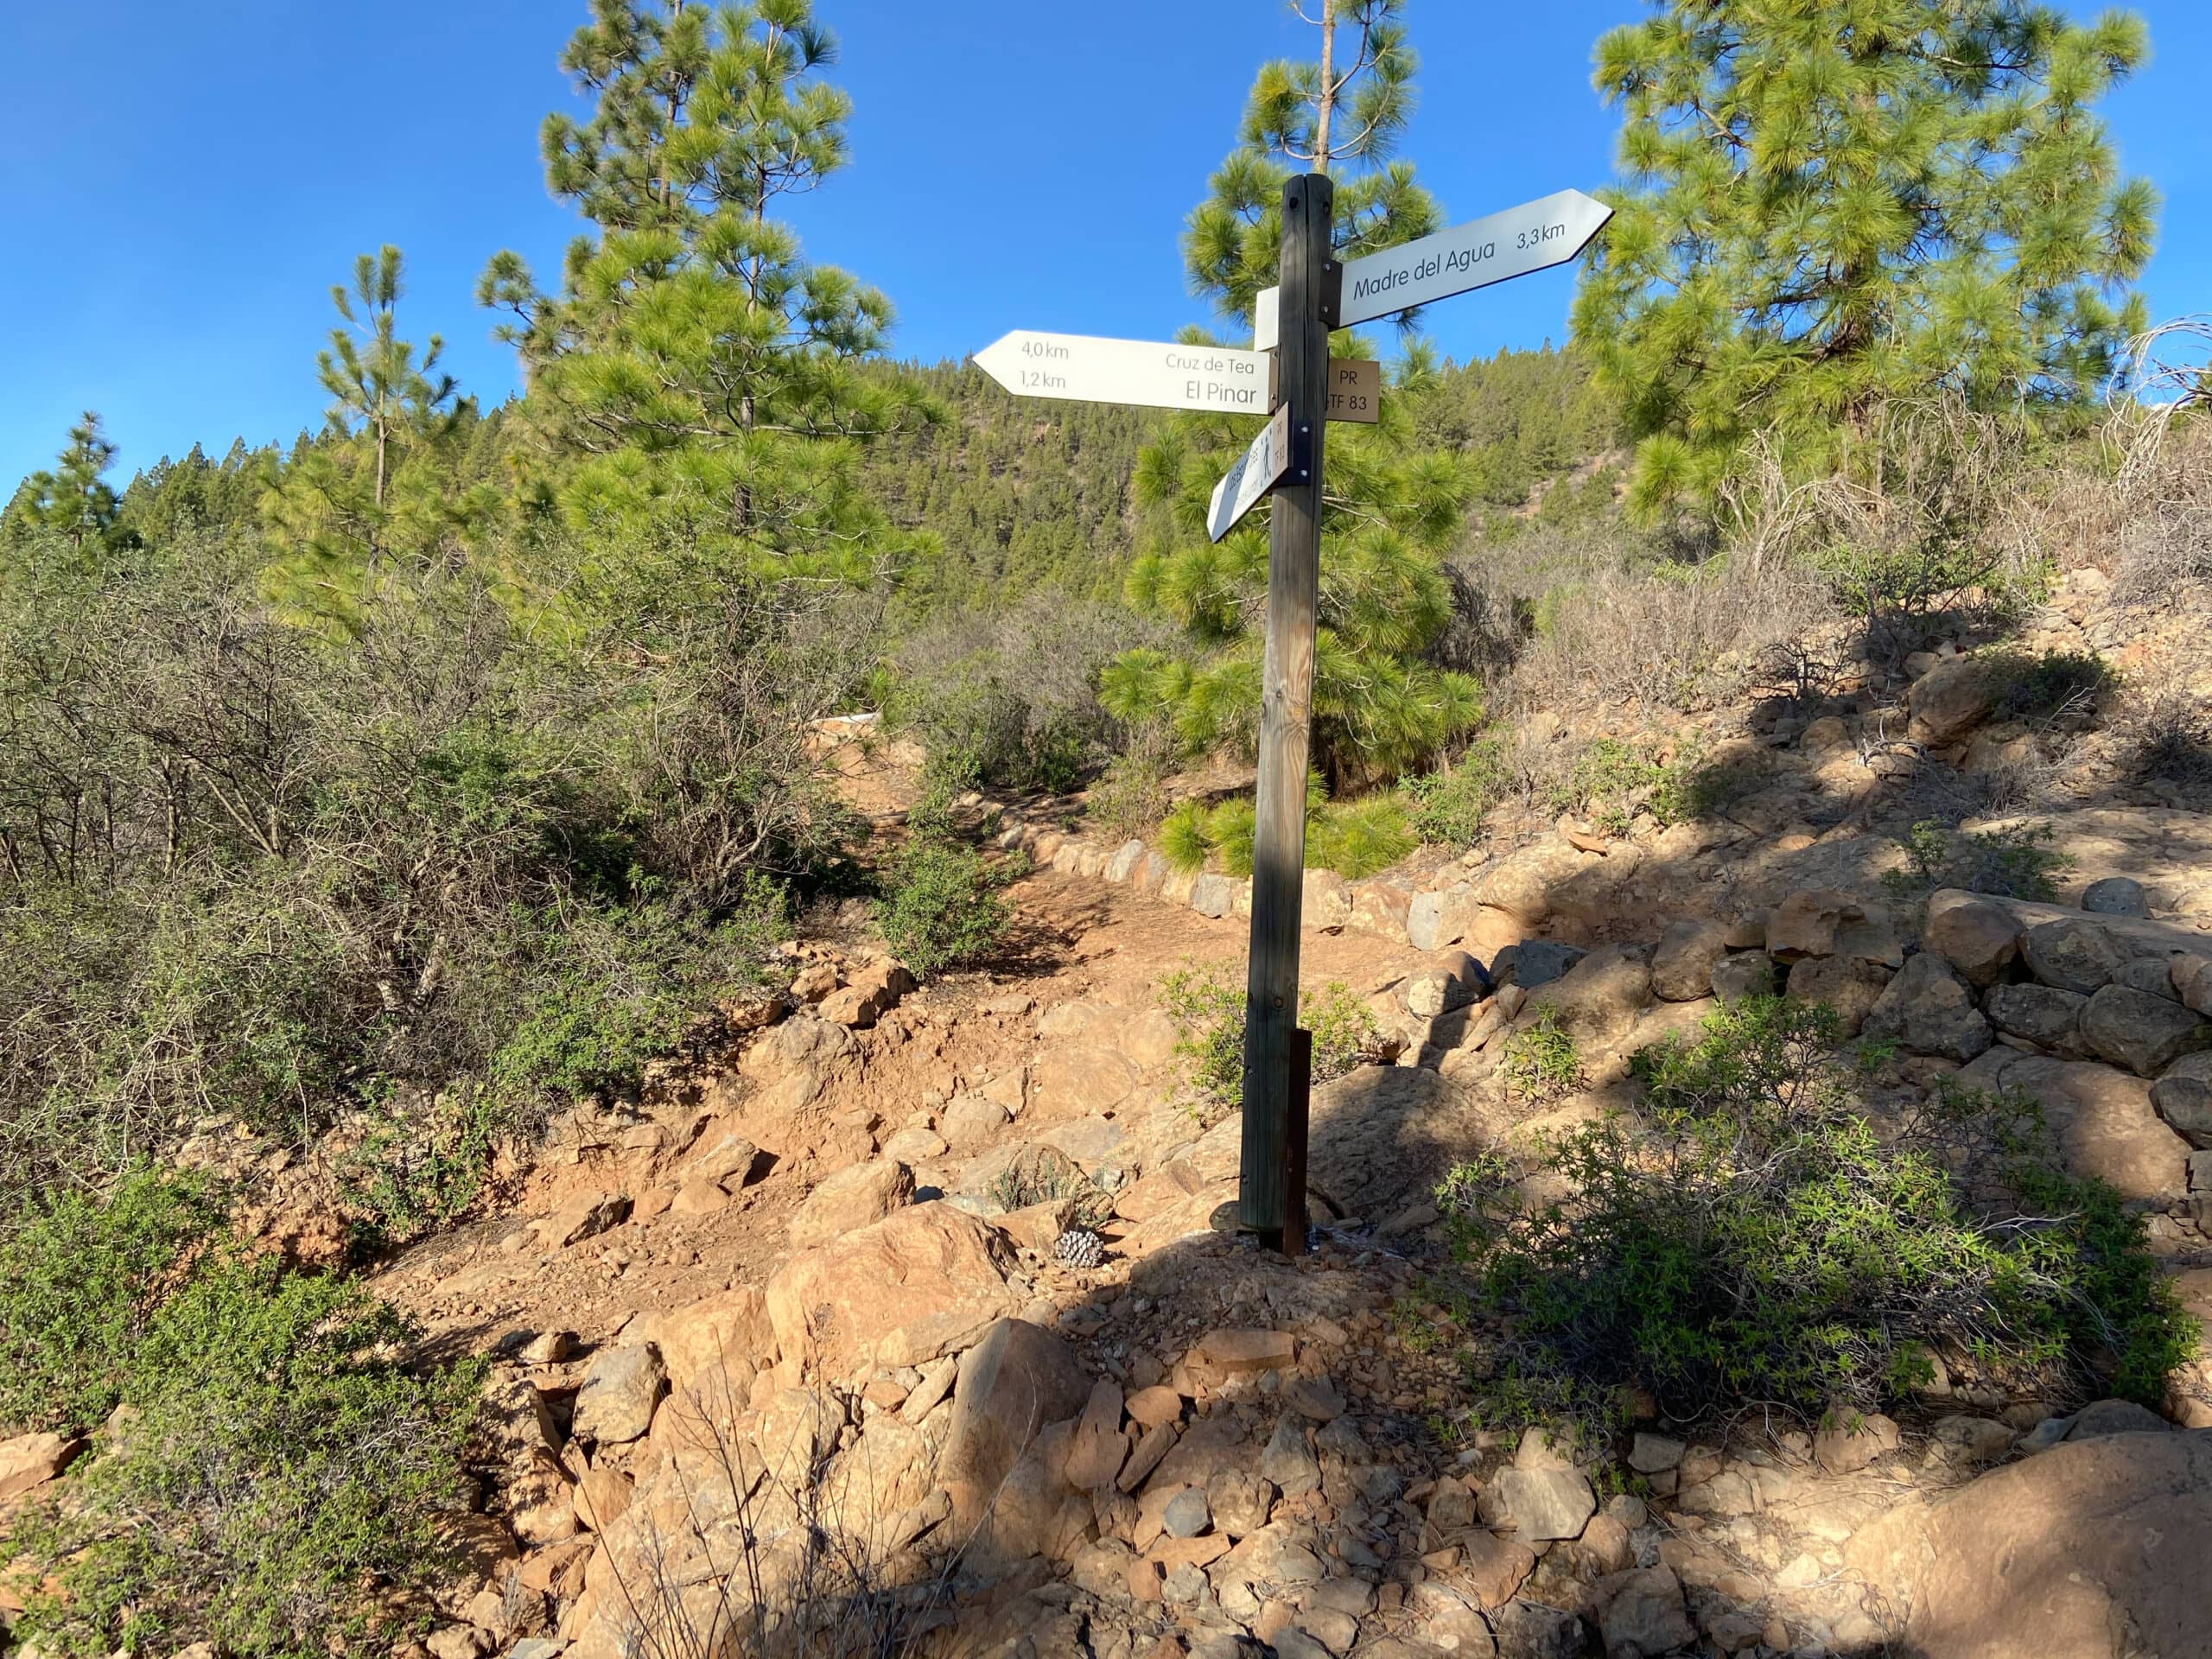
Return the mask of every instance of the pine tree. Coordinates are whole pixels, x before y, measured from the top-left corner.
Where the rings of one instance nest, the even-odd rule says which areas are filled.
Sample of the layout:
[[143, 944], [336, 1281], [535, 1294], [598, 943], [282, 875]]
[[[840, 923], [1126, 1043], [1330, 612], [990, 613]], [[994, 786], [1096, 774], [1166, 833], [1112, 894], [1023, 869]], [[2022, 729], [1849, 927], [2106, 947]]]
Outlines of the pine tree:
[[435, 438], [457, 388], [449, 373], [431, 378], [442, 352], [442, 338], [432, 334], [419, 365], [414, 360], [414, 346], [397, 335], [397, 303], [404, 290], [402, 254], [388, 243], [375, 255], [357, 255], [352, 289], [339, 283], [331, 289], [333, 302], [345, 325], [331, 330], [329, 349], [317, 355], [318, 378], [335, 400], [326, 416], [334, 430], [363, 433], [373, 444], [376, 461], [372, 503], [379, 511], [386, 505], [390, 444], [401, 430]]
[[[1333, 785], [1373, 781], [1413, 768], [1476, 722], [1481, 701], [1474, 682], [1424, 660], [1451, 610], [1440, 561], [1471, 496], [1472, 477], [1453, 453], [1421, 442], [1425, 415], [1442, 392], [1433, 355], [1416, 342], [1390, 374], [1378, 425], [1330, 429], [1314, 699], [1313, 753]], [[1393, 156], [1412, 110], [1415, 56], [1406, 42], [1400, 0], [1323, 0], [1319, 63], [1269, 62], [1256, 79], [1234, 149], [1190, 219], [1184, 249], [1193, 287], [1232, 321], [1249, 326], [1254, 295], [1276, 280], [1281, 186], [1293, 172], [1318, 168], [1339, 177], [1332, 241], [1341, 258], [1430, 234], [1440, 216], [1408, 163]], [[1256, 736], [1268, 557], [1267, 515], [1257, 511], [1218, 545], [1207, 543], [1204, 522], [1212, 486], [1253, 435], [1251, 419], [1192, 414], [1173, 416], [1138, 462], [1139, 499], [1164, 512], [1170, 525], [1133, 565], [1128, 586], [1132, 602], [1171, 616], [1186, 632], [1183, 652], [1134, 652], [1114, 664], [1102, 690], [1120, 719], [1166, 719], [1190, 747], [1250, 747]], [[1339, 333], [1332, 355], [1368, 356], [1366, 342]]]
[[1802, 470], [1834, 467], [1885, 401], [1948, 391], [1977, 409], [2043, 416], [2075, 410], [2098, 390], [2145, 311], [2126, 289], [2150, 256], [2156, 200], [2146, 182], [2121, 179], [2094, 102], [2145, 57], [2141, 20], [2116, 11], [2084, 28], [2032, 0], [1653, 0], [1655, 16], [1608, 34], [1597, 47], [1597, 87], [1624, 111], [1620, 163], [1631, 182], [1592, 260], [1574, 310], [1576, 334], [1624, 401], [1640, 448], [1633, 499], [1643, 508], [1696, 498], [1719, 481], [1751, 432], [1772, 429]]
[[104, 477], [112, 464], [118, 447], [105, 436], [99, 415], [88, 410], [69, 432], [54, 468], [38, 470], [29, 476], [10, 509], [14, 518], [22, 525], [49, 530], [65, 535], [81, 554], [89, 541], [97, 551], [116, 545], [123, 537], [118, 496]]
[[404, 293], [403, 255], [388, 245], [357, 257], [352, 283], [330, 289], [340, 321], [315, 359], [318, 381], [333, 397], [320, 438], [303, 437], [287, 461], [264, 460], [259, 515], [280, 552], [265, 571], [264, 584], [281, 615], [336, 638], [357, 632], [372, 600], [391, 596], [386, 579], [406, 570], [422, 570], [455, 553], [494, 512], [498, 491], [468, 487], [455, 475], [454, 455], [478, 420], [474, 400], [457, 398], [454, 377], [438, 371], [442, 340], [434, 333], [421, 353], [397, 332], [397, 304]]
[[900, 540], [855, 486], [854, 445], [926, 416], [926, 407], [897, 378], [862, 369], [885, 346], [893, 314], [885, 296], [837, 269], [805, 261], [797, 235], [770, 215], [779, 199], [811, 190], [845, 163], [848, 98], [817, 76], [836, 60], [835, 39], [814, 19], [810, 0], [769, 0], [711, 10], [681, 0], [594, 0], [594, 21], [573, 37], [562, 62], [598, 105], [588, 123], [550, 116], [542, 134], [550, 188], [599, 228], [569, 247], [561, 295], [542, 294], [518, 255], [497, 255], [480, 282], [480, 299], [513, 315], [502, 331], [524, 358], [534, 427], [556, 456], [582, 456], [551, 483], [571, 522], [635, 553], [656, 539], [742, 568], [847, 574], [868, 569]]

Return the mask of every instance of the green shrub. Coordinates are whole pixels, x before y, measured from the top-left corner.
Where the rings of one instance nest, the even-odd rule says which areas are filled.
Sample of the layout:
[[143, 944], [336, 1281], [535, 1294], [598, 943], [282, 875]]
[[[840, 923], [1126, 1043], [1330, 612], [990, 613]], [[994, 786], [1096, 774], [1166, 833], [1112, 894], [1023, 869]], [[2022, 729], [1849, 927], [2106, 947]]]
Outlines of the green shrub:
[[[109, 1427], [51, 1497], [16, 1517], [10, 1573], [28, 1603], [13, 1635], [48, 1653], [94, 1659], [120, 1650], [168, 1652], [199, 1640], [247, 1659], [350, 1649], [370, 1631], [380, 1596], [433, 1587], [451, 1570], [440, 1529], [460, 1508], [459, 1463], [474, 1415], [482, 1370], [473, 1364], [415, 1372], [398, 1359], [412, 1333], [397, 1316], [343, 1279], [289, 1272], [278, 1259], [235, 1246], [204, 1188], [142, 1171], [125, 1179], [106, 1201], [66, 1194], [22, 1221], [0, 1254], [0, 1324], [8, 1343], [1, 1375], [11, 1416], [72, 1428]], [[56, 1265], [73, 1258], [93, 1264], [66, 1307], [53, 1300]], [[25, 1389], [51, 1389], [35, 1410], [24, 1412]]]
[[1567, 779], [1551, 791], [1552, 804], [1560, 810], [1586, 812], [1609, 834], [1625, 834], [1639, 813], [1649, 813], [1662, 827], [1712, 815], [1755, 785], [1757, 779], [1737, 766], [1701, 761], [1700, 743], [1694, 738], [1679, 744], [1672, 758], [1662, 760], [1658, 745], [1600, 736], [1581, 753]]
[[[1181, 968], [1166, 976], [1159, 985], [1160, 1001], [1179, 1032], [1175, 1052], [1183, 1062], [1188, 1086], [1202, 1105], [1222, 1110], [1235, 1109], [1242, 1102], [1246, 993], [1230, 982], [1224, 967]], [[1371, 1011], [1339, 981], [1303, 990], [1300, 1000], [1301, 1024], [1313, 1034], [1313, 1082], [1316, 1086], [1347, 1074], [1374, 1052], [1381, 1033]]]
[[143, 1171], [123, 1180], [104, 1203], [70, 1187], [11, 1221], [0, 1243], [0, 1440], [27, 1432], [83, 1428], [100, 1422], [125, 1395], [135, 1361], [174, 1264], [220, 1227], [222, 1208], [202, 1182], [184, 1179], [164, 1179]]
[[1893, 899], [1907, 906], [1920, 904], [1934, 891], [1948, 888], [2045, 902], [2056, 899], [2055, 877], [2074, 868], [2075, 859], [2050, 846], [2055, 833], [2049, 823], [2009, 825], [1989, 832], [1964, 832], [1938, 819], [1916, 822], [1903, 841], [1908, 863], [1904, 869], [1884, 873], [1884, 886]]
[[1478, 836], [1484, 816], [1504, 792], [1503, 770], [1495, 742], [1484, 742], [1472, 747], [1452, 766], [1408, 782], [1403, 788], [1407, 821], [1423, 843], [1459, 849], [1471, 845]]
[[2109, 664], [2094, 652], [2047, 650], [2037, 656], [2018, 652], [2000, 653], [1987, 663], [1994, 693], [1993, 717], [1999, 721], [2020, 721], [2044, 726], [2061, 719], [2091, 715], [2119, 683]]
[[[2070, 1392], [2103, 1351], [2117, 1353], [2120, 1385], [2150, 1398], [2189, 1339], [2143, 1241], [2109, 1190], [2056, 1173], [2032, 1156], [2033, 1116], [2020, 1104], [1958, 1092], [1943, 1098], [1929, 1126], [1885, 1144], [1857, 1109], [1834, 1010], [1769, 997], [1710, 1016], [1698, 1042], [1669, 1041], [1637, 1057], [1649, 1128], [1616, 1117], [1551, 1136], [1540, 1153], [1546, 1197], [1529, 1198], [1497, 1158], [1463, 1166], [1439, 1190], [1463, 1256], [1563, 1370], [1592, 1389], [1646, 1386], [1677, 1416], [1762, 1401], [1871, 1411], [1931, 1373], [1931, 1353], [1970, 1364], [2001, 1385]], [[1999, 1170], [2015, 1197], [1986, 1217], [1974, 1210], [1950, 1165]], [[1977, 1156], [1938, 1155], [1942, 1133], [1975, 1142]]]
[[1574, 1087], [1582, 1077], [1580, 1058], [1573, 1034], [1560, 1026], [1554, 1010], [1545, 1007], [1530, 1024], [1512, 1033], [1504, 1042], [1501, 1071], [1508, 1081], [1527, 1094], [1541, 1098], [1554, 1097]]
[[915, 836], [893, 857], [887, 874], [887, 895], [875, 906], [876, 925], [887, 945], [917, 975], [924, 976], [974, 963], [1001, 945], [1011, 921], [1011, 912], [999, 893], [1016, 875], [1016, 867], [994, 864], [979, 853], [932, 836]]

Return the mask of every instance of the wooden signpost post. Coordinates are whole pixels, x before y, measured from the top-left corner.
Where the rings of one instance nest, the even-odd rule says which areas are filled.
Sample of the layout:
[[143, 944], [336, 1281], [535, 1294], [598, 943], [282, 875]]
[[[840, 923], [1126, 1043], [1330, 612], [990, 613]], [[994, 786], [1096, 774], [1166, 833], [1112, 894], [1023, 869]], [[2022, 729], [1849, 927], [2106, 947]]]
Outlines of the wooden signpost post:
[[1280, 287], [1258, 296], [1254, 351], [1014, 332], [976, 356], [977, 365], [1015, 395], [1270, 416], [1269, 423], [1215, 489], [1207, 528], [1216, 542], [1272, 491], [1245, 1038], [1238, 1227], [1293, 1255], [1305, 1249], [1305, 1160], [1312, 1036], [1297, 1027], [1306, 790], [1316, 637], [1325, 430], [1329, 421], [1379, 418], [1380, 365], [1329, 359], [1331, 332], [1573, 260], [1611, 215], [1609, 207], [1569, 189], [1340, 266], [1332, 259], [1333, 181], [1312, 173], [1284, 185]]

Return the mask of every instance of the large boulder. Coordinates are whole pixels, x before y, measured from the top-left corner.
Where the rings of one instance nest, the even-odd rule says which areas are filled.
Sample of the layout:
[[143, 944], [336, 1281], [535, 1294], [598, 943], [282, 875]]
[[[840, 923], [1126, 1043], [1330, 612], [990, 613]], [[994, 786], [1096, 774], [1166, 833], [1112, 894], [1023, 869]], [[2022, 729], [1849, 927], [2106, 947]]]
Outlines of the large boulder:
[[2174, 1064], [2151, 1090], [2151, 1102], [2159, 1116], [2194, 1148], [2212, 1150], [2212, 1053], [2201, 1052], [2186, 1056]]
[[601, 1445], [626, 1444], [645, 1436], [669, 1379], [660, 1353], [651, 1343], [617, 1345], [598, 1354], [588, 1367], [575, 1399], [573, 1422], [577, 1437]]
[[1050, 1332], [1021, 1319], [1002, 1319], [991, 1325], [982, 1339], [962, 1357], [947, 1436], [938, 1465], [938, 1483], [952, 1495], [956, 1519], [962, 1532], [971, 1530], [1021, 1456], [1045, 1427], [1077, 1416], [1089, 1401], [1091, 1383], [1067, 1345]]
[[2212, 1027], [2177, 1001], [2116, 984], [2107, 984], [2090, 996], [2081, 1020], [2082, 1039], [2094, 1052], [2145, 1077], [2157, 1077], [2183, 1054], [2212, 1047]]
[[2130, 1200], [2162, 1207], [2185, 1195], [2189, 1145], [2157, 1115], [2148, 1082], [2101, 1064], [2075, 1063], [1994, 1049], [1975, 1065], [1984, 1085], [2024, 1091], [2039, 1103], [2067, 1165], [2075, 1173], [2103, 1179]]
[[987, 1222], [939, 1200], [904, 1207], [881, 1222], [793, 1257], [766, 1286], [768, 1307], [785, 1365], [819, 1365], [823, 1374], [842, 1382], [865, 1357], [887, 1366], [918, 1364], [968, 1344], [989, 1324], [1014, 1311], [1014, 1299], [1007, 1280], [1014, 1256], [1010, 1240]]
[[1516, 851], [1490, 868], [1471, 886], [1477, 902], [1503, 911], [1524, 925], [1533, 926], [1552, 913], [1556, 893], [1575, 874], [1602, 861], [1601, 855], [1577, 849], [1562, 837], [1554, 837]]
[[1713, 970], [1728, 953], [1729, 930], [1715, 921], [1681, 920], [1668, 927], [1655, 951], [1651, 966], [1651, 988], [1656, 996], [1669, 1001], [1694, 1001], [1713, 993]]
[[1581, 1037], [1605, 1042], [1624, 1033], [1651, 999], [1652, 973], [1644, 953], [1631, 947], [1608, 946], [1590, 952], [1558, 981], [1541, 988], [1530, 1000], [1530, 1007], [1552, 1008], [1562, 1027]]
[[1935, 748], [1945, 748], [1962, 740], [1991, 715], [1994, 701], [1991, 677], [1983, 664], [1973, 658], [1955, 658], [1939, 663], [1914, 683], [1909, 696], [1909, 733], [1912, 740]]
[[775, 1357], [775, 1338], [764, 1294], [754, 1286], [741, 1285], [639, 1321], [624, 1334], [650, 1340], [659, 1351], [673, 1390], [684, 1391], [710, 1366], [718, 1365], [749, 1376], [772, 1364]]
[[906, 1165], [892, 1159], [855, 1165], [836, 1173], [819, 1183], [791, 1217], [787, 1227], [793, 1249], [805, 1250], [871, 1226], [911, 1202], [917, 1189], [912, 1172]]
[[1908, 1052], [1967, 1063], [1989, 1048], [1993, 1040], [1992, 1028], [1976, 1004], [1973, 990], [1946, 958], [1930, 950], [1913, 956], [1883, 992], [1863, 1021], [1863, 1034], [1878, 1039], [1893, 1039]]
[[1886, 1606], [1901, 1649], [1957, 1659], [2186, 1659], [2206, 1653], [2212, 1618], [2203, 1567], [2212, 1558], [2212, 1432], [2115, 1434], [2069, 1442], [1992, 1472], [1936, 1503], [1903, 1505], [1854, 1536], [1844, 1548], [1848, 1573], [1868, 1586], [1870, 1600]]
[[35, 1433], [0, 1442], [0, 1503], [5, 1503], [57, 1478], [85, 1448], [83, 1440], [55, 1433]]
[[2025, 930], [2022, 950], [2030, 971], [2042, 983], [2088, 995], [2109, 983], [2131, 956], [2107, 925], [2088, 918], [2070, 917], [2039, 922]]
[[1946, 889], [1930, 897], [1923, 936], [1927, 950], [1942, 956], [1969, 982], [1984, 988], [1999, 981], [2019, 957], [2021, 925], [2005, 906], [1984, 896]]
[[1991, 1024], [1999, 1031], [2022, 1039], [2069, 1058], [2079, 1058], [2087, 1053], [2081, 1037], [2080, 1018], [2089, 1000], [2080, 994], [2040, 984], [2019, 983], [1993, 986], [1985, 1001], [1985, 1011]]
[[1801, 957], [1789, 969], [1784, 994], [1793, 1001], [1826, 1003], [1839, 1014], [1844, 1036], [1856, 1037], [1887, 988], [1892, 976], [1880, 965], [1840, 956]]

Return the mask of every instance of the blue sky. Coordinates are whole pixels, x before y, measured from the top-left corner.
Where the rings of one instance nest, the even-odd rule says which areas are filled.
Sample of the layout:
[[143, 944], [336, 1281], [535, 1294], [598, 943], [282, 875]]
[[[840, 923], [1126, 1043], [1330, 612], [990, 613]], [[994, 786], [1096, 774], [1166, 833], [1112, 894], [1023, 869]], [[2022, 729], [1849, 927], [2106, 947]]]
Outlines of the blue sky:
[[[545, 195], [535, 143], [538, 122], [569, 95], [556, 53], [586, 10], [581, 0], [162, 0], [63, 7], [0, 0], [0, 60], [16, 70], [0, 127], [0, 489], [49, 459], [79, 409], [101, 410], [130, 469], [189, 448], [289, 437], [321, 419], [312, 359], [332, 321], [327, 293], [359, 251], [394, 241], [410, 261], [403, 332], [446, 336], [448, 366], [488, 403], [513, 389], [513, 361], [470, 297], [486, 257], [511, 245], [550, 276], [574, 221]], [[1175, 243], [1181, 220], [1225, 149], [1255, 64], [1311, 41], [1278, 0], [1186, 0], [1168, 19], [1058, 0], [820, 0], [845, 49], [836, 77], [854, 95], [853, 167], [791, 213], [813, 252], [885, 289], [899, 308], [899, 353], [929, 359], [966, 354], [1014, 327], [1156, 338], [1205, 316], [1185, 289]], [[1613, 122], [1588, 86], [1589, 48], [1602, 29], [1641, 13], [1640, 0], [1411, 0], [1422, 103], [1406, 149], [1454, 220], [1611, 176]], [[2148, 71], [2106, 105], [2127, 169], [2148, 175], [2165, 194], [2160, 251], [2146, 283], [2156, 315], [2212, 309], [2212, 129], [2202, 105], [2212, 69], [2212, 8], [2202, 0], [2142, 0], [2157, 54]], [[1572, 275], [1559, 270], [1431, 309], [1432, 333], [1456, 357], [1562, 338]]]

